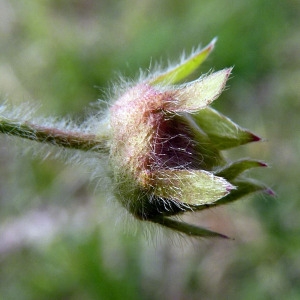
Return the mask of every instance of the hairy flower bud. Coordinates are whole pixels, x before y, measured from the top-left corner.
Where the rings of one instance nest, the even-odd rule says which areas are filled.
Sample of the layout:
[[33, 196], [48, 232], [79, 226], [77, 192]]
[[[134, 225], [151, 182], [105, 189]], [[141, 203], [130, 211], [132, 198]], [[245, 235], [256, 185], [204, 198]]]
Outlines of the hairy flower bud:
[[203, 236], [223, 236], [217, 233], [168, 218], [186, 211], [198, 210], [216, 205], [233, 201], [246, 194], [254, 191], [266, 189], [264, 185], [240, 178], [240, 174], [245, 170], [253, 167], [266, 165], [257, 161], [244, 160], [228, 165], [219, 151], [250, 142], [260, 140], [257, 136], [241, 128], [230, 120], [209, 107], [212, 102], [220, 96], [232, 69], [226, 69], [204, 76], [192, 82], [179, 85], [174, 84], [183, 79], [198, 67], [211, 51], [214, 44], [214, 40], [210, 45], [184, 61], [179, 65], [166, 71], [144, 80], [125, 91], [123, 95], [113, 104], [109, 112], [112, 132], [112, 138], [110, 156], [115, 185], [115, 194], [123, 206], [136, 217], [142, 220], [152, 221], [190, 235]]
[[207, 47], [194, 53], [179, 64], [164, 71], [150, 75], [124, 90], [111, 106], [103, 120], [99, 121], [99, 116], [93, 116], [79, 127], [71, 125], [65, 121], [58, 123], [40, 122], [27, 117], [22, 108], [20, 115], [12, 114], [7, 110], [5, 105], [0, 106], [0, 132], [44, 143], [49, 143], [56, 146], [84, 151], [94, 151], [110, 161], [115, 196], [125, 208], [138, 219], [153, 222], [191, 236], [225, 236], [221, 234], [173, 219], [172, 217], [187, 211], [197, 211], [234, 201], [249, 193], [263, 190], [272, 195], [272, 191], [263, 184], [243, 176], [244, 171], [254, 167], [266, 167], [265, 163], [256, 160], [244, 159], [233, 162], [227, 162], [221, 151], [261, 139], [255, 135], [242, 128], [209, 106], [223, 91], [232, 69], [228, 68], [202, 76], [196, 80], [188, 83], [178, 84], [199, 67], [214, 48], [215, 39]]

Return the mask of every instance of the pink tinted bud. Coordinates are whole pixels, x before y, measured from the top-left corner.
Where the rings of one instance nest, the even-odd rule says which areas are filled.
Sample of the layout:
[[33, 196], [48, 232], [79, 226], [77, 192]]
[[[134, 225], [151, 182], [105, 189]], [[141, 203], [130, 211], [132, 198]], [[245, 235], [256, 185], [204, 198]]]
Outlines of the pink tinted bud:
[[[164, 213], [168, 210], [178, 214], [178, 209], [185, 210], [190, 204], [197, 205], [204, 203], [211, 203], [228, 194], [233, 186], [225, 180], [210, 173], [200, 170], [201, 162], [196, 146], [197, 142], [190, 128], [189, 122], [168, 109], [174, 103], [178, 101], [174, 96], [174, 90], [161, 91], [147, 84], [139, 84], [129, 90], [115, 102], [110, 111], [111, 117], [111, 124], [113, 136], [111, 150], [111, 157], [113, 164], [114, 177], [117, 185], [116, 190], [117, 197], [128, 210], [141, 219], [151, 219], [157, 214]], [[167, 203], [169, 208], [162, 208]], [[185, 95], [183, 90], [181, 95]]]

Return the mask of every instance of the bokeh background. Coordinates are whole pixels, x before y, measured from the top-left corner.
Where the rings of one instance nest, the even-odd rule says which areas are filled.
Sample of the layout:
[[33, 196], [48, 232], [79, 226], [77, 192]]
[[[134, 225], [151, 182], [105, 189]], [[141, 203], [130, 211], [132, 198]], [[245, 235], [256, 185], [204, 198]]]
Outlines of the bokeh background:
[[177, 61], [183, 50], [189, 51], [200, 44], [204, 47], [213, 37], [218, 36], [216, 49], [200, 71], [234, 66], [229, 88], [215, 103], [215, 107], [238, 123], [265, 138], [265, 142], [248, 145], [228, 154], [239, 157], [251, 157], [267, 161], [272, 168], [252, 171], [251, 175], [265, 182], [277, 192], [277, 198], [271, 198], [260, 194], [249, 196], [236, 203], [190, 216], [191, 221], [231, 236], [235, 240], [201, 239], [178, 238], [175, 234], [135, 223], [114, 203], [102, 169], [97, 169], [96, 180], [89, 181], [92, 170], [77, 163], [65, 164], [66, 156], [49, 155], [51, 148], [32, 147], [13, 138], [0, 136], [0, 299], [284, 299], [300, 299], [300, 195], [299, 175], [300, 131], [299, 126], [300, 104], [300, 8], [298, 0], [212, 0], [208, 1], [134, 0], [115, 1], [101, 0], [39, 1], [0, 0], [0, 82], [1, 100], [17, 105], [26, 102], [33, 107], [40, 107], [39, 113], [46, 116], [70, 117], [81, 121], [88, 111], [96, 108], [92, 104], [98, 99], [107, 99], [107, 89], [118, 76], [118, 71], [130, 78], [136, 78], [140, 69], [146, 69], [155, 62]]

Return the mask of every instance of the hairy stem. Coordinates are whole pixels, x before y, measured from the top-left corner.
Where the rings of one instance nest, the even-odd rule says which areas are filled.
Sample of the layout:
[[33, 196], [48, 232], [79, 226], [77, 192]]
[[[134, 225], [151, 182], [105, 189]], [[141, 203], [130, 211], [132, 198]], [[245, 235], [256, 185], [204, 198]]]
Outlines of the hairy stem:
[[65, 130], [44, 126], [33, 124], [29, 122], [22, 122], [14, 121], [7, 119], [0, 119], [0, 132], [5, 134], [10, 135], [21, 137], [27, 139], [32, 140], [43, 143], [47, 143], [66, 148], [79, 150], [86, 151], [90, 150], [100, 152], [107, 152], [107, 140], [104, 136], [100, 141], [100, 138], [95, 135], [91, 134], [84, 134], [72, 131]]

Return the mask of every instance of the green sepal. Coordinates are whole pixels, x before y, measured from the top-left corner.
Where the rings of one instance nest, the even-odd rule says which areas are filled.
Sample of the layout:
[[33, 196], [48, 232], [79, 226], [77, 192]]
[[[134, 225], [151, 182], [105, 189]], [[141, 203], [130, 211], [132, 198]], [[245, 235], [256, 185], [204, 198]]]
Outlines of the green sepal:
[[213, 173], [217, 176], [223, 177], [229, 181], [233, 180], [243, 172], [251, 168], [260, 167], [267, 167], [267, 164], [261, 161], [249, 159], [241, 159], [243, 160], [236, 161]]
[[251, 179], [247, 179], [243, 180], [235, 180], [230, 183], [234, 184], [237, 188], [233, 190], [229, 194], [218, 201], [208, 205], [198, 206], [192, 207], [197, 211], [209, 208], [209, 207], [213, 207], [230, 203], [236, 201], [245, 196], [251, 193], [258, 192], [265, 192], [273, 197], [274, 193], [274, 192], [264, 184], [255, 180]]
[[192, 115], [194, 120], [197, 124], [207, 135], [216, 147], [220, 150], [224, 150], [251, 142], [258, 141], [260, 140], [260, 138], [247, 130], [244, 129], [239, 126], [226, 117], [215, 110], [209, 107], [208, 107]]
[[168, 103], [167, 110], [175, 112], [197, 112], [201, 110], [209, 105], [216, 99], [217, 99], [224, 89], [228, 78], [231, 72], [232, 68], [228, 68], [210, 74], [206, 76], [202, 76], [198, 79], [190, 83], [181, 85], [174, 89], [174, 94], [173, 96], [175, 100]]
[[163, 226], [174, 230], [178, 232], [183, 233], [189, 236], [198, 237], [211, 237], [228, 238], [227, 236], [210, 230], [180, 221], [165, 217], [160, 217], [162, 218], [156, 218], [149, 221], [151, 221], [159, 224]]
[[244, 180], [235, 180], [231, 183], [235, 184], [236, 188], [236, 189], [231, 192], [231, 193], [220, 200], [220, 204], [224, 204], [238, 200], [238, 199], [247, 195], [251, 193], [265, 191], [269, 193], [270, 189], [264, 184], [258, 181], [251, 179], [246, 179]]
[[216, 176], [211, 173], [201, 170], [192, 170], [170, 169], [161, 169], [163, 170], [152, 171], [150, 176], [152, 181], [153, 190], [152, 191], [155, 196], [164, 199], [170, 199], [189, 205], [195, 205], [195, 206], [213, 203], [219, 199], [229, 194], [229, 192], [235, 187], [223, 178]]
[[214, 47], [216, 41], [216, 37], [204, 48], [173, 68], [159, 75], [148, 82], [150, 85], [154, 85], [163, 83], [172, 84], [177, 83], [184, 79], [196, 70], [205, 60], [212, 51]]

